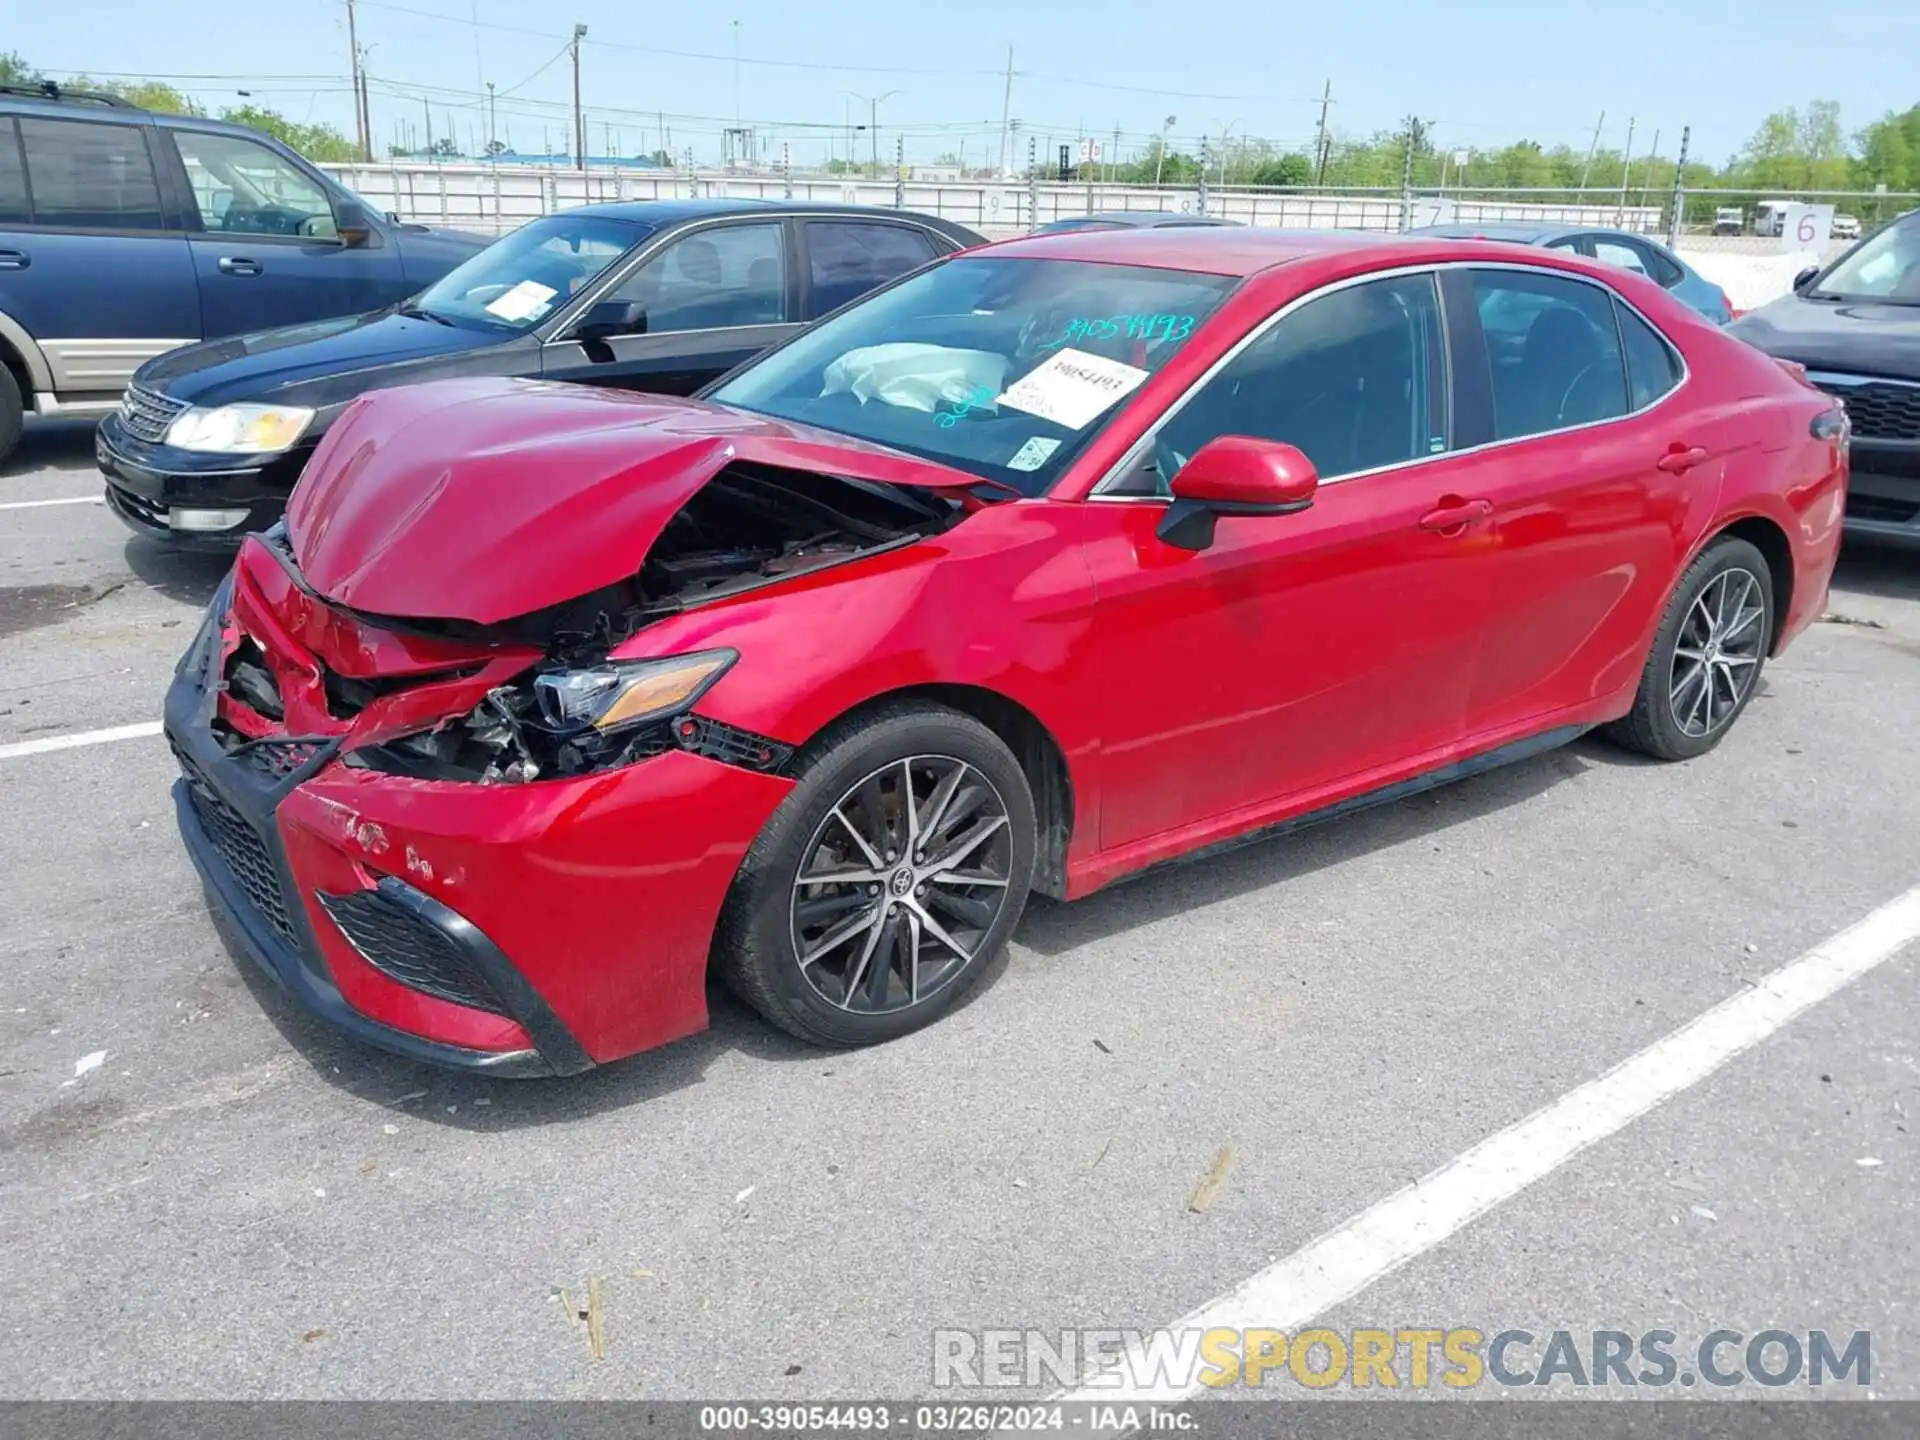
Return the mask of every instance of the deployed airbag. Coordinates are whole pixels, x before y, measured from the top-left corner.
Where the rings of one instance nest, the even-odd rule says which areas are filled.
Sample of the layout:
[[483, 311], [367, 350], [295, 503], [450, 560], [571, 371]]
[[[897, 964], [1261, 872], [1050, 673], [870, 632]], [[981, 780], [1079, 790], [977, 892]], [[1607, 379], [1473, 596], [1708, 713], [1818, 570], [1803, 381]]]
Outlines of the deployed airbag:
[[851, 392], [862, 404], [875, 399], [887, 404], [934, 414], [942, 405], [991, 409], [991, 398], [1001, 393], [1008, 358], [989, 352], [922, 343], [897, 342], [853, 349], [824, 367], [822, 397]]

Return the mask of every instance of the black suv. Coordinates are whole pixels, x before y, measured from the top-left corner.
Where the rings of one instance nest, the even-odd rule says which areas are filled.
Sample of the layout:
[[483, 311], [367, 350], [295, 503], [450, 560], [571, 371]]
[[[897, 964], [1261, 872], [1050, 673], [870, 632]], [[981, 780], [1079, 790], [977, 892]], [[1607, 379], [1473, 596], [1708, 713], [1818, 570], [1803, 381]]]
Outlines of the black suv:
[[1848, 532], [1920, 545], [1920, 210], [1888, 223], [1823, 269], [1808, 269], [1796, 278], [1793, 293], [1733, 322], [1731, 332], [1773, 355], [1805, 365], [1810, 380], [1842, 401], [1852, 423], [1852, 466], [1845, 521]]

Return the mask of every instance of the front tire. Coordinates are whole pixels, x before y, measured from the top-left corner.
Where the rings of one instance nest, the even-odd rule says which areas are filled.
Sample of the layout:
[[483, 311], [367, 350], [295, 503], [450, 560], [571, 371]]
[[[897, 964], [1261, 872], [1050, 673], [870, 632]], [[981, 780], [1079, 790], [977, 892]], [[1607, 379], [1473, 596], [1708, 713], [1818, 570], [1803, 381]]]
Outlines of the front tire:
[[799, 782], [768, 822], [746, 857], [724, 907], [715, 940], [715, 968], [733, 991], [776, 1025], [815, 1044], [849, 1047], [894, 1040], [939, 1018], [971, 989], [1018, 922], [1030, 885], [1036, 845], [1034, 807], [1025, 775], [1004, 741], [973, 717], [937, 705], [906, 703], [877, 708], [837, 726], [802, 753]]
[[24, 401], [16, 378], [4, 364], [0, 364], [0, 467], [6, 464], [16, 446], [22, 432], [24, 413]]
[[1745, 540], [1725, 535], [1708, 546], [1681, 578], [1651, 648], [1631, 712], [1603, 732], [1622, 746], [1664, 761], [1689, 759], [1704, 754], [1720, 742], [1755, 694], [1773, 632], [1774, 599], [1770, 569], [1758, 549]]

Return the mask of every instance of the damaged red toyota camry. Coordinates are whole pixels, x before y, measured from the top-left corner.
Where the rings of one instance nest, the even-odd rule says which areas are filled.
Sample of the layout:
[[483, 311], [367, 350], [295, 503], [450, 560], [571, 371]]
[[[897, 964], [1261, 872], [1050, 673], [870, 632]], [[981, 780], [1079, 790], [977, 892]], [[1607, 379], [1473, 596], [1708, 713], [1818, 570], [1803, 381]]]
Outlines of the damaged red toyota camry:
[[305, 1006], [360, 1039], [414, 1057], [502, 1074], [571, 1074], [700, 1030], [711, 970], [773, 1022], [811, 1041], [845, 1046], [896, 1038], [953, 1007], [1008, 938], [1031, 891], [1072, 899], [1146, 867], [1533, 755], [1593, 728], [1663, 760], [1710, 751], [1750, 701], [1761, 670], [1821, 610], [1839, 539], [1849, 443], [1844, 414], [1791, 369], [1723, 334], [1642, 279], [1550, 252], [1444, 240], [1223, 229], [1074, 234], [1014, 241], [941, 261], [817, 324], [691, 402], [485, 378], [383, 392], [355, 402], [315, 452], [280, 528], [247, 541], [167, 695], [180, 829], [239, 945]]

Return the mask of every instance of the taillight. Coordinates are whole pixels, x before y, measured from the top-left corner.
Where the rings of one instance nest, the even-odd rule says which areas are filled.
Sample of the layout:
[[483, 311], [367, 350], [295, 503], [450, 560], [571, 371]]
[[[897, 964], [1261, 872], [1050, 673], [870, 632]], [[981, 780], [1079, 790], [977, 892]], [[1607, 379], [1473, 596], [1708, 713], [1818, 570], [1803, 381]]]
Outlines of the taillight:
[[1815, 439], [1830, 443], [1843, 444], [1849, 439], [1850, 425], [1844, 406], [1836, 405], [1815, 415], [1810, 423], [1810, 433]]

